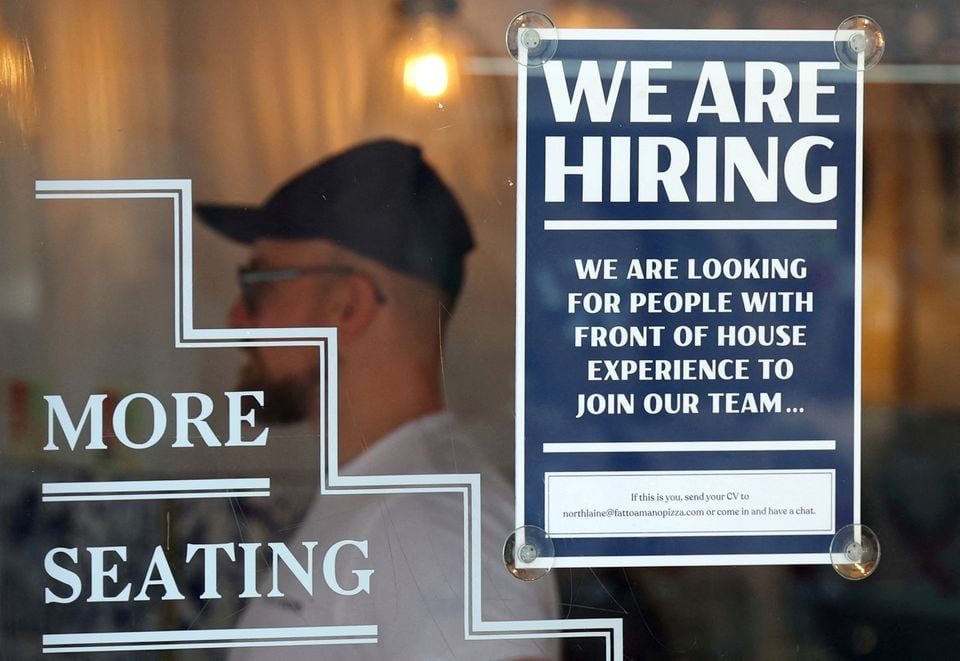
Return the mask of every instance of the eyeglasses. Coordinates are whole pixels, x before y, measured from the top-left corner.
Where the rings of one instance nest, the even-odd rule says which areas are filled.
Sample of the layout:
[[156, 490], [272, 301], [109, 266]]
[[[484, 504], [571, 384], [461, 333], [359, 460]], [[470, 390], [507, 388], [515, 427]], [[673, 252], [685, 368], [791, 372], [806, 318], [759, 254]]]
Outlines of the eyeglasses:
[[[363, 272], [348, 266], [338, 265], [320, 265], [318, 266], [261, 270], [250, 266], [239, 267], [237, 271], [238, 281], [245, 306], [249, 312], [256, 313], [265, 284], [288, 280], [314, 275], [334, 275], [347, 276], [357, 274], [367, 276]], [[377, 304], [386, 304], [386, 298], [375, 282], [371, 281], [373, 285]]]

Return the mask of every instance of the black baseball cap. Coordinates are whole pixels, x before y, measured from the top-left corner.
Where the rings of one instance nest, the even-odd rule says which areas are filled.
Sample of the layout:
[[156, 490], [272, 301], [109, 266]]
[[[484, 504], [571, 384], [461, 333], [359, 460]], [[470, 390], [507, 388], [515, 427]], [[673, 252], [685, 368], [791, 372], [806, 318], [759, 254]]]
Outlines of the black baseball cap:
[[248, 244], [260, 238], [303, 239], [325, 239], [370, 258], [392, 269], [424, 280], [441, 288], [455, 300], [462, 286], [464, 274], [464, 257], [475, 245], [463, 210], [450, 190], [430, 165], [425, 162], [418, 147], [391, 140], [380, 140], [359, 145], [328, 158], [295, 176], [272, 193], [261, 207], [230, 205], [198, 204], [194, 208], [207, 225], [233, 240]]

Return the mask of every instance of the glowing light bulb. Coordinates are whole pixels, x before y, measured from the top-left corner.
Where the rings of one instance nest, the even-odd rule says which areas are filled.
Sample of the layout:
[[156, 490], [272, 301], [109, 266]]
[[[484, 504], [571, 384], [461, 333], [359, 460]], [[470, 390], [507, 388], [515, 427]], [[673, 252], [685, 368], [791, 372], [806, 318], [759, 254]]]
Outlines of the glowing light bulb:
[[436, 98], [442, 95], [447, 91], [449, 84], [449, 66], [445, 57], [438, 52], [413, 54], [405, 59], [404, 66], [404, 86], [422, 96], [428, 98]]

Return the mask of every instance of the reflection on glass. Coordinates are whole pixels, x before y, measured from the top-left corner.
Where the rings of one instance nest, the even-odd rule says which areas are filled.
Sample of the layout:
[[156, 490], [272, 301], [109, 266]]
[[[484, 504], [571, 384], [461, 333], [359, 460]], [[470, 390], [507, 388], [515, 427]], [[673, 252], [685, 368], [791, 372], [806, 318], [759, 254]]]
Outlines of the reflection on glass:
[[7, 120], [11, 121], [24, 135], [31, 131], [35, 117], [34, 94], [34, 86], [35, 68], [29, 44], [25, 38], [13, 38], [0, 24], [0, 97], [3, 103]]

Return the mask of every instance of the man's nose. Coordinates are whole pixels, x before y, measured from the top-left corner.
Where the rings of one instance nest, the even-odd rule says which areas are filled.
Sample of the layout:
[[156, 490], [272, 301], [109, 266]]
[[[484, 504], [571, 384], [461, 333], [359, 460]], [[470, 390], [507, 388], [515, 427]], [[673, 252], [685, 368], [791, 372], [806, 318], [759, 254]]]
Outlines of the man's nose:
[[248, 328], [254, 326], [253, 317], [243, 298], [238, 296], [231, 307], [228, 316], [228, 321], [231, 328]]

